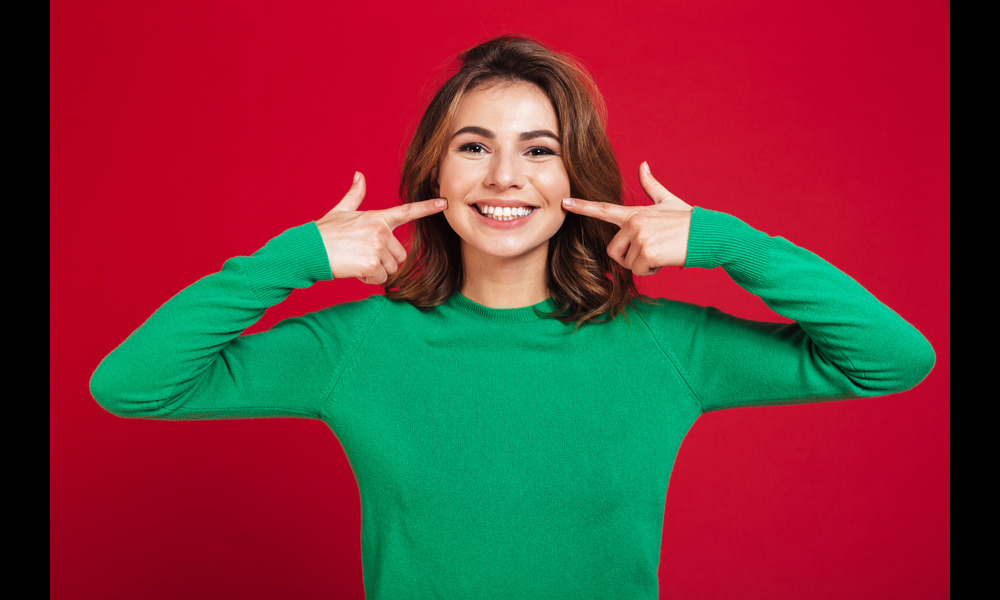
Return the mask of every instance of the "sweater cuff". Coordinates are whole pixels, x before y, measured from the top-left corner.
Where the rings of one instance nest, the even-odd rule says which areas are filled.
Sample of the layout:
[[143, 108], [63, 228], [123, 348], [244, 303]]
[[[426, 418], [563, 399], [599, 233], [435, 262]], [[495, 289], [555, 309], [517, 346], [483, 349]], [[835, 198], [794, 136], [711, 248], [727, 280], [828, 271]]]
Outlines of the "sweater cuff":
[[761, 280], [765, 273], [771, 250], [771, 238], [766, 234], [751, 227], [741, 220], [726, 213], [695, 207], [692, 213], [685, 267], [713, 268], [722, 266], [735, 281], [751, 284]]
[[307, 288], [318, 281], [333, 279], [328, 257], [316, 222], [311, 222], [289, 229], [272, 239], [247, 259], [246, 273], [255, 291], [262, 299], [281, 300], [285, 298], [291, 289]]

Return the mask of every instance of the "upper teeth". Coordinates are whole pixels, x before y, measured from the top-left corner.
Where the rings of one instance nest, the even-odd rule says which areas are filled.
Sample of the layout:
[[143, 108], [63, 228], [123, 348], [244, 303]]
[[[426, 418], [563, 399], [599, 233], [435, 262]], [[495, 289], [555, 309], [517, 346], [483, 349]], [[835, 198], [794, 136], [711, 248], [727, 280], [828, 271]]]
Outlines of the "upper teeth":
[[527, 207], [511, 207], [485, 206], [479, 205], [480, 214], [499, 220], [510, 220], [525, 216], [531, 212], [533, 208]]

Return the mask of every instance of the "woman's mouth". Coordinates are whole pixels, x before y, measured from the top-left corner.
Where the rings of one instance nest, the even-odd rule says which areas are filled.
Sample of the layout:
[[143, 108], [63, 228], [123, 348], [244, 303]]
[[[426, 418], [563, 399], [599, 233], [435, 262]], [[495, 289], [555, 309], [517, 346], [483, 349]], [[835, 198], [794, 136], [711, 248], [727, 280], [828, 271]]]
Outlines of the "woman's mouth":
[[527, 206], [519, 206], [515, 207], [507, 206], [494, 206], [486, 204], [475, 204], [474, 207], [482, 216], [499, 221], [509, 221], [524, 217], [532, 213], [535, 208]]

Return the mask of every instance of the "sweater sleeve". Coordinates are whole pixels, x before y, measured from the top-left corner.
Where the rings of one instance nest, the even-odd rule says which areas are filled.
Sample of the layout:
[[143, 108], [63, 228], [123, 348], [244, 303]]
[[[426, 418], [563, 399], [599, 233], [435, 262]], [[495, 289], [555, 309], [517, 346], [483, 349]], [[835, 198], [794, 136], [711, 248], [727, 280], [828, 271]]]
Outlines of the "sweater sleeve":
[[674, 303], [672, 310], [643, 310], [643, 317], [660, 340], [661, 345], [706, 411], [733, 407], [791, 403], [882, 395], [909, 390], [925, 378], [935, 363], [935, 353], [923, 335], [849, 276], [814, 254], [782, 238], [770, 236], [727, 214], [695, 207], [692, 218], [686, 267], [723, 268], [738, 285], [760, 298], [770, 308], [793, 323], [772, 323], [739, 319], [715, 309]]
[[[355, 335], [354, 331], [330, 331], [329, 324], [316, 314], [285, 320], [263, 333], [240, 335], [260, 319], [266, 309], [284, 300], [292, 291], [332, 277], [324, 248], [315, 222], [286, 230], [253, 254], [227, 260], [220, 271], [200, 279], [171, 298], [101, 362], [91, 378], [90, 389], [97, 402], [109, 412], [124, 417], [185, 420], [287, 416], [318, 418], [333, 375]], [[342, 329], [354, 327], [349, 318], [337, 322]]]

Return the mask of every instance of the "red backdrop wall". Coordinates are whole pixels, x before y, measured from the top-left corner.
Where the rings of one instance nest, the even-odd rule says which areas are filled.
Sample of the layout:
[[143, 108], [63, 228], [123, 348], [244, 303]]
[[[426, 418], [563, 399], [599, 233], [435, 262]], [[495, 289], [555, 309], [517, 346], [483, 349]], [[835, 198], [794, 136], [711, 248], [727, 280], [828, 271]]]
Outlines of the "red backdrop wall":
[[[950, 586], [950, 236], [950, 6], [938, 0], [898, 2], [772, 0], [718, 3], [693, 0], [469, 3], [197, 1], [157, 2], [54, 0], [50, 4], [51, 397], [50, 402], [50, 582], [52, 599], [362, 598], [357, 486], [336, 439], [321, 422], [294, 420], [170, 423], [123, 420], [102, 411], [88, 394], [88, 378], [98, 362], [174, 292], [289, 227], [321, 217], [345, 192], [356, 169], [369, 178], [368, 208], [394, 205], [402, 145], [444, 65], [460, 50], [490, 36], [511, 31], [532, 35], [588, 64], [609, 104], [609, 128], [631, 191], [642, 196], [634, 173], [643, 159], [670, 190], [691, 204], [722, 210], [819, 253], [853, 276], [925, 333], [937, 350], [938, 365], [920, 388], [881, 399], [714, 413], [700, 419], [681, 448], [668, 493], [660, 569], [661, 597], [693, 599], [947, 598]], [[644, 292], [718, 306], [751, 318], [777, 319], [720, 271], [672, 270], [641, 281]], [[337, 281], [297, 292], [258, 325], [380, 291], [352, 281]]]

